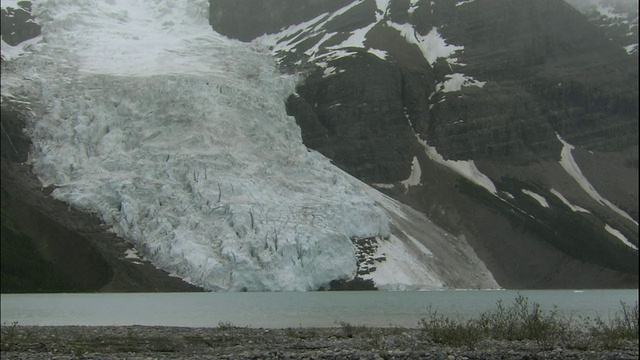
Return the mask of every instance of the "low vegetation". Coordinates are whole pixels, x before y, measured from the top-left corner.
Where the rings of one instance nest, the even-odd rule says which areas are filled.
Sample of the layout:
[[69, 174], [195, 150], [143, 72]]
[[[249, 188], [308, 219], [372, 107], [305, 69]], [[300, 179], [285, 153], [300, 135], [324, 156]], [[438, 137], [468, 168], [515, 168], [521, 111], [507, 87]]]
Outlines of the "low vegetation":
[[531, 302], [520, 294], [508, 308], [501, 302], [497, 303], [496, 309], [483, 313], [479, 317], [470, 319], [450, 318], [440, 315], [435, 311], [430, 311], [427, 317], [421, 320], [420, 324], [423, 337], [443, 345], [475, 347], [478, 342], [485, 340], [510, 341], [534, 341], [541, 349], [549, 349], [559, 346], [572, 349], [605, 348], [611, 349], [620, 347], [627, 341], [638, 341], [638, 304], [631, 306], [621, 301], [621, 310], [608, 320], [584, 318], [562, 315], [557, 308], [551, 311], [543, 311], [538, 302]]

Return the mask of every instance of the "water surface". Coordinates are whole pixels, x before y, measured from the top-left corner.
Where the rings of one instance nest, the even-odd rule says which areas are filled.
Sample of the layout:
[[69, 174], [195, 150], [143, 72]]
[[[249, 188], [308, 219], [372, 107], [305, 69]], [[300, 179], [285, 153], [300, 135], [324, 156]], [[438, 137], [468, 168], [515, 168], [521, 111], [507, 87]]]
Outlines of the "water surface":
[[280, 292], [258, 293], [138, 293], [96, 294], [1, 294], [1, 315], [3, 324], [17, 322], [22, 325], [149, 325], [199, 327], [214, 327], [225, 321], [240, 326], [275, 328], [296, 327], [321, 327], [338, 326], [341, 321], [356, 325], [381, 326], [417, 326], [420, 319], [425, 317], [430, 308], [448, 316], [472, 317], [494, 308], [498, 300], [510, 305], [519, 294], [539, 303], [543, 309], [550, 310], [556, 306], [562, 313], [593, 317], [600, 316], [606, 319], [621, 309], [620, 301], [633, 305], [638, 302], [638, 290], [543, 290], [521, 291], [499, 290], [391, 292], [380, 291], [354, 292]]

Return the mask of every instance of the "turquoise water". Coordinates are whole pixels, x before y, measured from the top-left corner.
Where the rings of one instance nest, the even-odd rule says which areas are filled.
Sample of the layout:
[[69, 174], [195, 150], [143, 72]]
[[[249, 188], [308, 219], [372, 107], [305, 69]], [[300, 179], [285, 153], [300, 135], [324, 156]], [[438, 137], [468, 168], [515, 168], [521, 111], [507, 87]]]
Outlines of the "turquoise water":
[[235, 325], [268, 328], [338, 326], [341, 321], [356, 325], [381, 326], [417, 326], [420, 319], [426, 317], [429, 307], [441, 314], [449, 316], [473, 317], [484, 311], [494, 309], [498, 300], [510, 305], [519, 294], [539, 303], [543, 309], [552, 310], [556, 305], [562, 313], [583, 316], [608, 318], [621, 309], [620, 300], [630, 305], [638, 302], [638, 290], [543, 290], [521, 291], [499, 290], [470, 290], [464, 291], [386, 292], [282, 292], [260, 293], [159, 293], [93, 294], [1, 294], [1, 320], [4, 325], [16, 322], [22, 325], [151, 325], [197, 327], [215, 327], [221, 322], [229, 322]]

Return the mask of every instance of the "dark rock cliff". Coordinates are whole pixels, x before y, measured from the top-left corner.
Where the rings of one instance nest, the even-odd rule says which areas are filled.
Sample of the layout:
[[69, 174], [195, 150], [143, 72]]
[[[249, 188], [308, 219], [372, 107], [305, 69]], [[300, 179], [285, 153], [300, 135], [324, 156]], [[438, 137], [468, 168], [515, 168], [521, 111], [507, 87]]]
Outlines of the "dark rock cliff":
[[10, 7], [1, 9], [0, 16], [1, 23], [0, 28], [2, 35], [2, 39], [8, 44], [13, 46], [21, 42], [35, 37], [39, 35], [41, 31], [40, 25], [36, 24], [31, 14], [31, 1], [18, 1], [19, 8], [14, 8]]

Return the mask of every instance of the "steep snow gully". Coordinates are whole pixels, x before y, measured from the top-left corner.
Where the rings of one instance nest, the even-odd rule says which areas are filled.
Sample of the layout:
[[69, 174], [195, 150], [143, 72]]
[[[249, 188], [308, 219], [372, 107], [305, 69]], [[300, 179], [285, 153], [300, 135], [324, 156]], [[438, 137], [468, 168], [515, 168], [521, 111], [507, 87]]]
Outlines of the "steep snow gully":
[[[26, 104], [29, 116], [27, 130], [33, 142], [30, 163], [44, 186], [55, 185], [52, 196], [99, 215], [112, 230], [135, 245], [139, 253], [159, 267], [204, 288], [216, 291], [315, 290], [337, 279], [353, 279], [358, 268], [354, 238], [374, 238], [378, 246], [377, 270], [366, 276], [385, 289], [416, 289], [449, 287], [496, 288], [497, 283], [463, 238], [456, 238], [433, 225], [425, 217], [342, 172], [321, 155], [305, 149], [295, 120], [285, 114], [284, 99], [293, 92], [298, 78], [278, 73], [273, 58], [262, 47], [230, 40], [214, 32], [208, 23], [208, 1], [78, 0], [34, 2], [33, 12], [43, 29], [41, 37], [22, 47], [21, 55], [13, 51], [2, 73], [2, 101]], [[12, 50], [3, 42], [3, 54]]]

